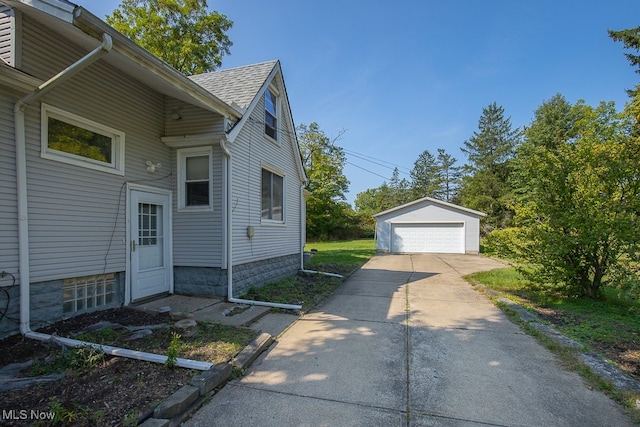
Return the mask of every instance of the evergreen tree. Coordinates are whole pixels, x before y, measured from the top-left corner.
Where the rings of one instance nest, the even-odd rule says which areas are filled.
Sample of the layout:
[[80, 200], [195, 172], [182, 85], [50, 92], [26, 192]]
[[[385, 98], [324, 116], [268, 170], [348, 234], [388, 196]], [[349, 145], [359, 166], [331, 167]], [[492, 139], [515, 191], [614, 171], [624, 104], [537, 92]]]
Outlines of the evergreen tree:
[[[617, 31], [610, 30], [608, 31], [609, 35], [614, 41], [618, 42], [618, 41], [622, 42], [624, 47], [628, 49], [633, 49], [636, 51], [640, 51], [640, 27], [636, 27], [636, 28]], [[624, 53], [632, 66], [637, 67], [636, 73], [640, 73], [640, 54]]]
[[472, 137], [465, 141], [462, 150], [468, 157], [468, 163], [463, 167], [466, 174], [462, 181], [460, 189], [460, 197], [462, 205], [486, 213], [487, 217], [483, 221], [481, 232], [485, 234], [494, 229], [508, 226], [514, 213], [510, 207], [512, 194], [510, 182], [511, 167], [510, 163], [521, 138], [521, 130], [512, 128], [510, 118], [505, 118], [503, 107], [499, 106], [494, 102], [484, 109], [478, 123], [478, 131], [474, 131]]
[[454, 199], [461, 176], [460, 167], [456, 166], [457, 159], [454, 158], [443, 149], [439, 147], [438, 151], [437, 162], [439, 178], [439, 182], [441, 183], [441, 187], [438, 193], [438, 198], [445, 201], [450, 202]]
[[439, 168], [436, 157], [427, 150], [424, 150], [415, 162], [410, 174], [412, 180], [411, 187], [414, 199], [429, 197], [438, 198], [441, 190], [441, 177], [439, 172]]

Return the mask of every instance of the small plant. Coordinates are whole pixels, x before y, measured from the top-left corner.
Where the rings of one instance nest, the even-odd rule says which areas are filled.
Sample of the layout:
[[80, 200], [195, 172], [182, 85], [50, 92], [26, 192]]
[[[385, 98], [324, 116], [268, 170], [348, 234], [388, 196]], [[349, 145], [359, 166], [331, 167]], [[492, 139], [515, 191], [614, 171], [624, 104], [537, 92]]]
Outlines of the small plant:
[[56, 424], [62, 422], [63, 419], [64, 409], [63, 405], [59, 402], [56, 396], [55, 396], [50, 399], [49, 404], [51, 411], [53, 414], [53, 423]]
[[61, 373], [70, 370], [78, 374], [82, 374], [98, 367], [105, 361], [106, 355], [97, 349], [90, 347], [79, 347], [77, 348], [65, 349], [61, 351], [49, 360], [36, 360], [31, 367], [30, 370], [33, 375], [42, 375], [54, 373]]
[[106, 357], [104, 353], [92, 347], [80, 347], [70, 351], [69, 360], [69, 367], [78, 371], [85, 372], [100, 366]]
[[231, 376], [230, 374], [230, 379], [235, 379], [243, 377], [246, 374], [247, 370], [239, 367], [237, 366], [233, 366], [232, 369]]
[[181, 339], [181, 335], [173, 331], [171, 341], [167, 350], [167, 358], [165, 362], [165, 366], [169, 368], [174, 368], [176, 365], [177, 359], [179, 355], [182, 344], [180, 340]]
[[90, 425], [94, 424], [104, 417], [104, 412], [98, 411], [93, 412], [90, 408], [74, 403], [71, 410], [67, 408], [58, 400], [59, 399], [55, 396], [50, 399], [49, 404], [52, 415], [52, 425]]
[[137, 426], [138, 422], [138, 416], [136, 412], [131, 412], [126, 415], [123, 420], [123, 425], [126, 426]]

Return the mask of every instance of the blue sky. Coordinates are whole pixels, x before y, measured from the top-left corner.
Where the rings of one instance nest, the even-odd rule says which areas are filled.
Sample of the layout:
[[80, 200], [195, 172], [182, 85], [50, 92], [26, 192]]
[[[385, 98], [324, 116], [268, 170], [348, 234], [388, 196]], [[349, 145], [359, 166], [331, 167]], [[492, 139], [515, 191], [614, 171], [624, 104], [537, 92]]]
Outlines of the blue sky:
[[[464, 164], [465, 156], [459, 149], [477, 128], [482, 109], [494, 101], [503, 107], [514, 128], [529, 125], [536, 107], [559, 92], [572, 102], [582, 99], [592, 106], [602, 101], [614, 101], [620, 110], [628, 100], [624, 89], [633, 87], [640, 79], [623, 55], [623, 46], [608, 38], [607, 31], [640, 26], [640, 2], [636, 0], [461, 0], [439, 1], [415, 0], [271, 0], [208, 0], [209, 8], [224, 14], [235, 23], [229, 35], [232, 42], [231, 55], [223, 58], [223, 69], [280, 58], [295, 124], [317, 122], [330, 138], [346, 131], [338, 143], [349, 154], [345, 174], [351, 183], [347, 199], [351, 204], [358, 193], [388, 181], [395, 165], [406, 178], [419, 154], [427, 149], [434, 154], [441, 147]], [[74, 0], [102, 19], [119, 5], [120, 0]]]

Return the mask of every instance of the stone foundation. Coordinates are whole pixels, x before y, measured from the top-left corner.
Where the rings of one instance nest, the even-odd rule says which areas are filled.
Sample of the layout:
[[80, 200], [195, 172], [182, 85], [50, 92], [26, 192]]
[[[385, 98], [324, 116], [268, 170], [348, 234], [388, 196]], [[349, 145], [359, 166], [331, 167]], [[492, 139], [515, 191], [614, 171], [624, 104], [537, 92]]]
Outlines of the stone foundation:
[[[124, 302], [125, 272], [115, 273], [115, 295], [112, 303], [79, 312], [63, 314], [63, 280], [55, 280], [30, 284], [30, 323], [32, 331], [50, 324], [71, 317], [88, 312], [97, 311], [121, 306]], [[19, 327], [20, 310], [19, 303], [19, 297], [20, 291], [19, 286], [14, 286], [7, 289], [9, 293], [9, 305], [5, 316], [0, 323], [0, 339], [20, 332]], [[6, 296], [3, 292], [0, 296], [1, 302]]]
[[217, 296], [222, 297], [227, 295], [227, 271], [219, 268], [197, 267], [188, 267], [174, 266], [174, 293], [183, 295], [206, 296]]
[[[270, 282], [275, 281], [296, 274], [300, 267], [300, 253], [283, 256], [239, 265], [233, 266], [233, 297], [239, 297], [252, 287], [258, 287]], [[227, 297], [227, 271], [219, 268], [195, 267], [188, 267], [174, 266], [174, 294], [193, 295]]]
[[300, 268], [300, 253], [289, 255], [234, 266], [233, 275], [233, 297], [239, 297], [252, 287], [259, 287], [271, 282], [296, 274]]

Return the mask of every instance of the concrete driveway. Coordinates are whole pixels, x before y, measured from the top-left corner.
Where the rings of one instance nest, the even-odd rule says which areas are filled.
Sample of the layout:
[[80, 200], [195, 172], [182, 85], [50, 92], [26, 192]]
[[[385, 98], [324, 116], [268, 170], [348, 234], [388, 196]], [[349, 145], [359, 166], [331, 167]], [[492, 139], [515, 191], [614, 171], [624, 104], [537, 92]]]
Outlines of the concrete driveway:
[[579, 375], [563, 370], [554, 356], [513, 324], [484, 296], [462, 279], [464, 274], [501, 267], [498, 262], [478, 256], [421, 254], [417, 255], [380, 255], [373, 258], [318, 309], [300, 319], [287, 330], [272, 349], [256, 361], [244, 377], [230, 382], [184, 425], [191, 426], [562, 426], [633, 426], [619, 406], [602, 394], [587, 387]]

